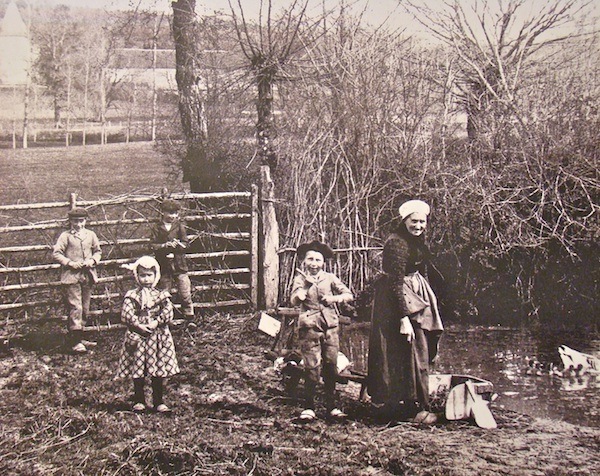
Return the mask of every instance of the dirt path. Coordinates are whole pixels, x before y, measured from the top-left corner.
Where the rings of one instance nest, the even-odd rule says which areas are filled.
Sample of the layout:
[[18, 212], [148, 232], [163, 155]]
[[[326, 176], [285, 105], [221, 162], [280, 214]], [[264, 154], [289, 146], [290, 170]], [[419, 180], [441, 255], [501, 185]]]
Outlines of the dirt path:
[[168, 417], [151, 414], [138, 415], [129, 411], [130, 384], [111, 379], [121, 343], [121, 332], [98, 335], [99, 345], [90, 354], [80, 357], [63, 354], [57, 329], [46, 329], [3, 350], [0, 364], [0, 474], [41, 475], [134, 475], [138, 474], [233, 475], [533, 475], [600, 475], [600, 430], [494, 410], [500, 428], [484, 431], [468, 422], [441, 423], [429, 428], [407, 423], [390, 426], [372, 423], [366, 408], [355, 400], [358, 389], [351, 385], [341, 387], [342, 398], [351, 417], [346, 423], [333, 424], [320, 420], [306, 427], [291, 421], [299, 407], [282, 392], [281, 381], [263, 355], [271, 340], [255, 331], [257, 322], [252, 316], [218, 315], [201, 319], [197, 327], [174, 330], [182, 372], [168, 384], [167, 399], [176, 411]]

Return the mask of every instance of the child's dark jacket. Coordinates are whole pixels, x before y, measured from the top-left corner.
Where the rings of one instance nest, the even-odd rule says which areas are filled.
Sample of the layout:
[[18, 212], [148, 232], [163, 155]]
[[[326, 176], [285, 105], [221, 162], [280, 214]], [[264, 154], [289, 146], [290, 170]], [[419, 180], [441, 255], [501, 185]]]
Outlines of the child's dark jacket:
[[[171, 229], [168, 232], [163, 222], [158, 223], [152, 227], [150, 237], [151, 243], [151, 247], [160, 266], [162, 274], [168, 274], [177, 275], [187, 273], [188, 269], [187, 261], [185, 256], [186, 250], [180, 247], [170, 248], [172, 247], [160, 248], [161, 245], [175, 239], [179, 240], [187, 246], [189, 242], [185, 225], [182, 221], [177, 220], [173, 222]], [[173, 259], [168, 257], [169, 253], [173, 255]]]

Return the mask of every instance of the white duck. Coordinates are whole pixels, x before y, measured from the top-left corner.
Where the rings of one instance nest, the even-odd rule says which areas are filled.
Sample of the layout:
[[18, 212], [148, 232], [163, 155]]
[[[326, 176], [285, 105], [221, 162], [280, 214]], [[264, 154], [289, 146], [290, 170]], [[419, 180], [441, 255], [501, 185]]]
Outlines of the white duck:
[[591, 370], [596, 372], [600, 371], [600, 359], [594, 356], [580, 352], [570, 348], [565, 345], [561, 345], [558, 349], [560, 357], [564, 366], [565, 370], [572, 369], [579, 369], [582, 371], [587, 371]]

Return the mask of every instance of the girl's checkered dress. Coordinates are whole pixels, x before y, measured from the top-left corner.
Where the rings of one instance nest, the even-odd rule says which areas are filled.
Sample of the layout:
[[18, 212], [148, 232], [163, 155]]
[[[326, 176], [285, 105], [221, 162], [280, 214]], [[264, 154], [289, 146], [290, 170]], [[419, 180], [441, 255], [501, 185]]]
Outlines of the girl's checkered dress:
[[[142, 378], [146, 376], [157, 377], [170, 377], [180, 372], [173, 339], [167, 324], [173, 319], [173, 309], [169, 293], [155, 288], [148, 289], [150, 299], [142, 306], [142, 289], [138, 288], [128, 291], [124, 299], [121, 316], [122, 321], [128, 326], [118, 366], [117, 378]], [[137, 333], [133, 329], [136, 324], [145, 324], [154, 319], [158, 320], [159, 325], [149, 336], [145, 337]]]

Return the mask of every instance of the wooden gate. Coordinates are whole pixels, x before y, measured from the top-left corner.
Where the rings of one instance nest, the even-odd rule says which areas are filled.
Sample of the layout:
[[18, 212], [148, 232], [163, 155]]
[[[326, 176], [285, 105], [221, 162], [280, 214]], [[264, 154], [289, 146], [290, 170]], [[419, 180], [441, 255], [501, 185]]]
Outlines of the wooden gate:
[[[97, 201], [80, 201], [72, 194], [67, 202], [2, 205], [0, 211], [5, 225], [0, 231], [0, 313], [4, 336], [11, 332], [9, 328], [28, 320], [51, 319], [65, 319], [59, 291], [59, 265], [52, 261], [52, 247], [59, 233], [67, 227], [66, 216], [68, 209], [76, 205], [87, 209], [90, 215], [87, 227], [95, 231], [100, 239], [103, 253], [101, 262], [98, 267], [99, 279], [92, 297], [92, 310], [88, 328], [101, 330], [117, 324], [122, 297], [134, 284], [131, 272], [122, 268], [123, 264], [130, 263], [143, 254], [149, 254], [149, 229], [151, 224], [158, 221], [160, 200], [165, 196], [153, 195], [132, 195]], [[251, 308], [256, 310], [258, 303], [258, 190], [254, 186], [251, 192], [232, 192], [192, 194], [172, 194], [168, 197], [177, 200], [182, 206], [181, 214], [187, 225], [190, 244], [187, 255], [196, 309]]]

